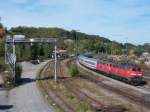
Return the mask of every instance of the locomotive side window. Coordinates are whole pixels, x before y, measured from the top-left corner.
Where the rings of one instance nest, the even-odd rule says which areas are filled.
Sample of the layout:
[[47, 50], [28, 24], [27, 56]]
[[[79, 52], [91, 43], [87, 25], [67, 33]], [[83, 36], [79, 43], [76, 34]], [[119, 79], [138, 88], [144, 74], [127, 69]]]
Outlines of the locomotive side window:
[[140, 72], [141, 70], [141, 68], [136, 69]]

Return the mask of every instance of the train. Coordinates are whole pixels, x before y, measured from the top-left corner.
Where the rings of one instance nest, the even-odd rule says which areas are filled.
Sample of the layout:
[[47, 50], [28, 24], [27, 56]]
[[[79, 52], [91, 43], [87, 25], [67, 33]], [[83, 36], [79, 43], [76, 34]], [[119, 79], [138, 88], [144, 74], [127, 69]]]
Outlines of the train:
[[93, 58], [91, 55], [81, 54], [78, 56], [78, 60], [80, 64], [90, 69], [101, 73], [109, 77], [114, 78], [118, 80], [122, 80], [121, 81], [129, 83], [133, 85], [137, 85], [142, 83], [143, 81], [143, 73], [141, 68], [140, 67], [135, 65], [115, 64], [114, 63], [107, 60], [102, 60]]

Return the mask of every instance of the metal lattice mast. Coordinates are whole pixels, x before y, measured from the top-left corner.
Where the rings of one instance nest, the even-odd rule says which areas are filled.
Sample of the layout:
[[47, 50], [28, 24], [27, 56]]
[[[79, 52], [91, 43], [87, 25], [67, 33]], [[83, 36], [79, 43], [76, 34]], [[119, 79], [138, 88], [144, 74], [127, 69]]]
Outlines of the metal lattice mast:
[[[12, 38], [8, 38], [6, 35], [5, 42], [5, 63], [9, 65], [10, 69], [14, 79], [15, 81], [16, 69], [16, 52], [15, 54], [16, 50], [15, 52], [16, 46], [16, 44], [22, 43], [23, 44], [45, 44], [54, 43], [55, 41], [55, 53], [56, 55], [56, 39], [52, 38], [46, 38], [38, 39], [40, 38], [36, 39], [35, 38], [33, 39], [21, 39], [23, 40], [19, 39], [18, 40], [16, 39], [15, 41], [14, 37], [12, 40]], [[55, 81], [57, 80], [56, 71], [57, 56], [56, 58], [55, 56]]]

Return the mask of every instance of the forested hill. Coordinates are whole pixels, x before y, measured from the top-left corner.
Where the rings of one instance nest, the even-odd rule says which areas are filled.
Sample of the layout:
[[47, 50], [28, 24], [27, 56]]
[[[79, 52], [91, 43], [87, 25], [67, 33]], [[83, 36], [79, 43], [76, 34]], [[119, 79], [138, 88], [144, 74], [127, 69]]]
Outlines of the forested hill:
[[[96, 35], [89, 35], [84, 33], [78, 32], [76, 32], [76, 36], [78, 39], [82, 47], [87, 51], [101, 52], [105, 52], [115, 54], [124, 54], [122, 53], [126, 52], [126, 46], [128, 49], [128, 53], [132, 52], [131, 51], [138, 55], [139, 55], [143, 52], [150, 52], [150, 45], [148, 44], [142, 45], [138, 45], [138, 46], [128, 43], [124, 44], [112, 41], [109, 40], [109, 39]], [[75, 34], [74, 31], [69, 31], [59, 28], [52, 28], [38, 27], [40, 28], [30, 27], [20, 26], [18, 27], [14, 27], [9, 30], [10, 34], [22, 34], [27, 36], [25, 37], [32, 38], [52, 38], [52, 37], [61, 39], [62, 41], [62, 38], [66, 39], [73, 39], [75, 38]]]
[[[73, 38], [74, 34], [73, 36], [74, 31], [72, 30], [73, 31], [69, 31], [59, 28], [51, 28], [41, 27], [37, 28], [33, 27], [24, 27], [18, 26], [20, 27], [14, 27], [9, 30], [12, 34], [22, 34], [27, 36], [25, 37], [34, 38], [49, 38], [53, 37], [58, 38], [62, 37], [63, 38], [73, 39], [74, 37]], [[84, 33], [78, 32], [76, 32], [78, 38], [82, 39], [89, 38], [99, 38], [101, 41], [106, 42], [110, 42], [110, 40], [103, 37], [101, 37], [97, 35], [89, 35]]]

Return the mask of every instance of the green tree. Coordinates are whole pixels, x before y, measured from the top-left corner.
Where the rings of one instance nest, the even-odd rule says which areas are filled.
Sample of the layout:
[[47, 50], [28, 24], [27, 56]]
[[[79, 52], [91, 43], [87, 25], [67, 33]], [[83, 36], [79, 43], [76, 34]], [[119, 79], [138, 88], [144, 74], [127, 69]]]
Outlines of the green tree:
[[0, 57], [3, 57], [4, 55], [4, 44], [1, 38], [0, 41]]
[[36, 60], [38, 57], [38, 49], [37, 45], [32, 45], [31, 48], [31, 58], [32, 60]]
[[41, 46], [40, 49], [39, 54], [40, 56], [44, 56], [45, 54], [43, 46]]

